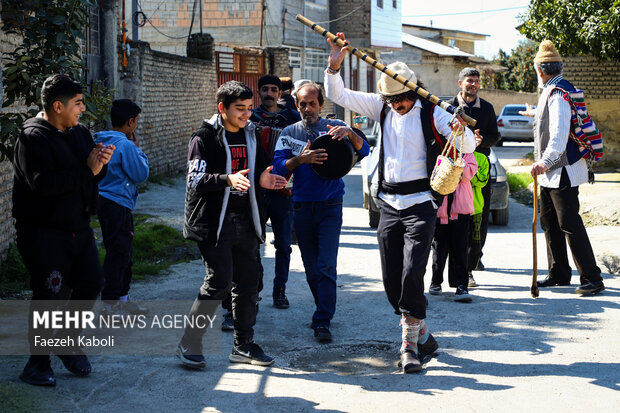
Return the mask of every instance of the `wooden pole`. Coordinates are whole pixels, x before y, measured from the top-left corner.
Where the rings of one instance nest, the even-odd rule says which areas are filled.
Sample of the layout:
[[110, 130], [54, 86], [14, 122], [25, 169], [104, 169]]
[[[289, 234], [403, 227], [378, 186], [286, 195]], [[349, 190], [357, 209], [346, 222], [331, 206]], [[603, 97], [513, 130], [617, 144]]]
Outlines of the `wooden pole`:
[[[370, 65], [374, 67], [410, 89], [423, 98], [439, 106], [451, 114], [455, 114], [458, 109], [446, 102], [441, 100], [436, 96], [425, 90], [415, 83], [411, 82], [393, 71], [369, 56], [358, 49], [351, 46], [347, 43], [346, 44], [334, 34], [301, 15], [297, 13], [296, 19], [323, 36], [330, 39], [340, 47], [346, 46], [349, 52], [363, 60]], [[459, 114], [470, 126], [475, 126], [477, 121], [469, 116], [459, 113]]]

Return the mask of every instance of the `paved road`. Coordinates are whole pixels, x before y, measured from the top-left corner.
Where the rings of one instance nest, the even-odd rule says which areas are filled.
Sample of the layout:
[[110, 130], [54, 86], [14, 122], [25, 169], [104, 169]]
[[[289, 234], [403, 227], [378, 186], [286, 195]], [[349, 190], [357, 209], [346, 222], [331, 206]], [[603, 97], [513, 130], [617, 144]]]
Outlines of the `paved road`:
[[[620, 364], [616, 349], [620, 348], [620, 279], [604, 273], [607, 290], [601, 295], [584, 299], [574, 295], [570, 287], [542, 290], [539, 300], [529, 298], [531, 271], [531, 209], [511, 202], [511, 218], [508, 227], [491, 227], [484, 258], [488, 271], [474, 273], [481, 286], [473, 291], [473, 304], [454, 303], [451, 290], [438, 297], [429, 296], [428, 324], [440, 345], [439, 355], [428, 363], [423, 374], [401, 375], [396, 366], [400, 332], [398, 317], [391, 312], [382, 287], [375, 231], [367, 227], [367, 212], [361, 208], [361, 179], [359, 166], [346, 178], [347, 192], [339, 258], [338, 307], [333, 323], [334, 342], [325, 346], [314, 342], [309, 325], [313, 303], [306, 284], [299, 251], [294, 247], [288, 293], [292, 308], [283, 311], [271, 307], [269, 294], [275, 254], [269, 241], [264, 248], [265, 290], [256, 328], [256, 341], [277, 359], [275, 366], [269, 369], [228, 363], [232, 339], [225, 334], [221, 347], [207, 357], [208, 366], [203, 372], [189, 371], [180, 367], [170, 347], [170, 356], [93, 356], [94, 373], [86, 380], [70, 376], [55, 359], [58, 385], [55, 389], [32, 388], [16, 380], [26, 358], [20, 357], [0, 357], [0, 390], [9, 391], [10, 398], [32, 404], [27, 411], [58, 411], [209, 412], [213, 411], [324, 412], [423, 411], [582, 411], [613, 412], [620, 404]], [[192, 300], [204, 273], [200, 261], [175, 266], [167, 276], [135, 284], [131, 294], [140, 299], [182, 298]], [[139, 210], [153, 213], [163, 208], [170, 213], [166, 220], [180, 222], [183, 191], [182, 180], [174, 187], [156, 185], [139, 199]], [[595, 248], [603, 243], [620, 248], [620, 237], [616, 227], [589, 228]], [[547, 268], [543, 251], [539, 251], [539, 266]]]

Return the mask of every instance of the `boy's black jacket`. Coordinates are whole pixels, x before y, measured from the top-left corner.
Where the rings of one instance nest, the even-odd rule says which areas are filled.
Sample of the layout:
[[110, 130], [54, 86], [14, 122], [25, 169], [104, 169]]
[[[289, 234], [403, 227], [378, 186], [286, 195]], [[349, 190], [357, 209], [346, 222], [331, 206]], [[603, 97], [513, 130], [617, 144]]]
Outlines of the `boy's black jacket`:
[[36, 117], [26, 121], [15, 145], [14, 160], [13, 215], [16, 219], [16, 226], [31, 226], [52, 228], [64, 231], [77, 232], [89, 228], [90, 216], [96, 213], [98, 193], [98, 182], [104, 177], [107, 170], [106, 165], [96, 177], [87, 165], [87, 158], [95, 145], [88, 129], [80, 123], [66, 132], [60, 131], [43, 118]]
[[[189, 143], [188, 166], [188, 174], [192, 153], [198, 154], [200, 159], [205, 162], [205, 172], [196, 182], [193, 177], [188, 175], [186, 190], [184, 232], [185, 238], [200, 242], [206, 242], [213, 245], [217, 242], [225, 192], [228, 186], [226, 164], [227, 159], [230, 155], [224, 141], [224, 127], [217, 121], [213, 119], [209, 121], [205, 120], [201, 126], [192, 136]], [[257, 190], [261, 174], [270, 163], [265, 152], [256, 135], [256, 128], [251, 125], [255, 148], [255, 169], [249, 173], [254, 173], [254, 185], [249, 189], [255, 193], [258, 208], [260, 231], [256, 231], [259, 240], [264, 241], [264, 215], [261, 190]], [[248, 149], [248, 157], [253, 156]]]

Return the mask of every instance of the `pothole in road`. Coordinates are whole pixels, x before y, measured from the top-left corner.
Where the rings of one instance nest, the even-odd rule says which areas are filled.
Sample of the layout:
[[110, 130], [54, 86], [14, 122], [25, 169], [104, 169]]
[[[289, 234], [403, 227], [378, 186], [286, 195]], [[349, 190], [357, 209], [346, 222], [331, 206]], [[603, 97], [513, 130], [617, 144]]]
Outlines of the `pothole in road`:
[[381, 373], [386, 374], [397, 370], [398, 354], [398, 346], [394, 343], [376, 341], [368, 342], [361, 343], [333, 344], [326, 344], [309, 347], [292, 349], [281, 355], [288, 360], [288, 367], [300, 370], [329, 373], [341, 375], [357, 375]]

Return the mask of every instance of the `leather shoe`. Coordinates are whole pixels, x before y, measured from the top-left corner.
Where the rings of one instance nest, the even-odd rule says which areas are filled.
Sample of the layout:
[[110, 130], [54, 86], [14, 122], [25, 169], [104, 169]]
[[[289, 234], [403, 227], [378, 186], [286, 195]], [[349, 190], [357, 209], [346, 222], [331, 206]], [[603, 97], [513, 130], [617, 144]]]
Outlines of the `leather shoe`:
[[399, 365], [402, 369], [403, 373], [407, 374], [422, 371], [422, 366], [418, 357], [414, 352], [410, 351], [406, 351], [401, 354]]
[[21, 380], [29, 384], [43, 386], [56, 386], [56, 380], [53, 371], [51, 368], [49, 356], [31, 356], [28, 361], [23, 371], [19, 377]]
[[427, 341], [423, 344], [418, 343], [417, 346], [418, 348], [419, 358], [422, 362], [428, 357], [432, 356], [435, 353], [439, 346], [432, 334], [429, 334]]
[[84, 377], [88, 376], [91, 372], [91, 365], [87, 357], [80, 348], [73, 349], [73, 354], [67, 355], [58, 355], [63, 364], [70, 372], [79, 377]]
[[570, 281], [557, 281], [549, 277], [548, 277], [541, 281], [537, 281], [537, 286], [540, 287], [565, 286], [566, 286], [570, 285]]
[[314, 330], [314, 336], [317, 341], [322, 342], [331, 342], [332, 340], [332, 336], [330, 331], [329, 328], [325, 327], [315, 327]]
[[600, 281], [589, 282], [580, 286], [576, 288], [575, 293], [583, 295], [593, 295], [598, 293], [604, 290], [605, 288], [603, 282], [604, 281], [598, 280]]

